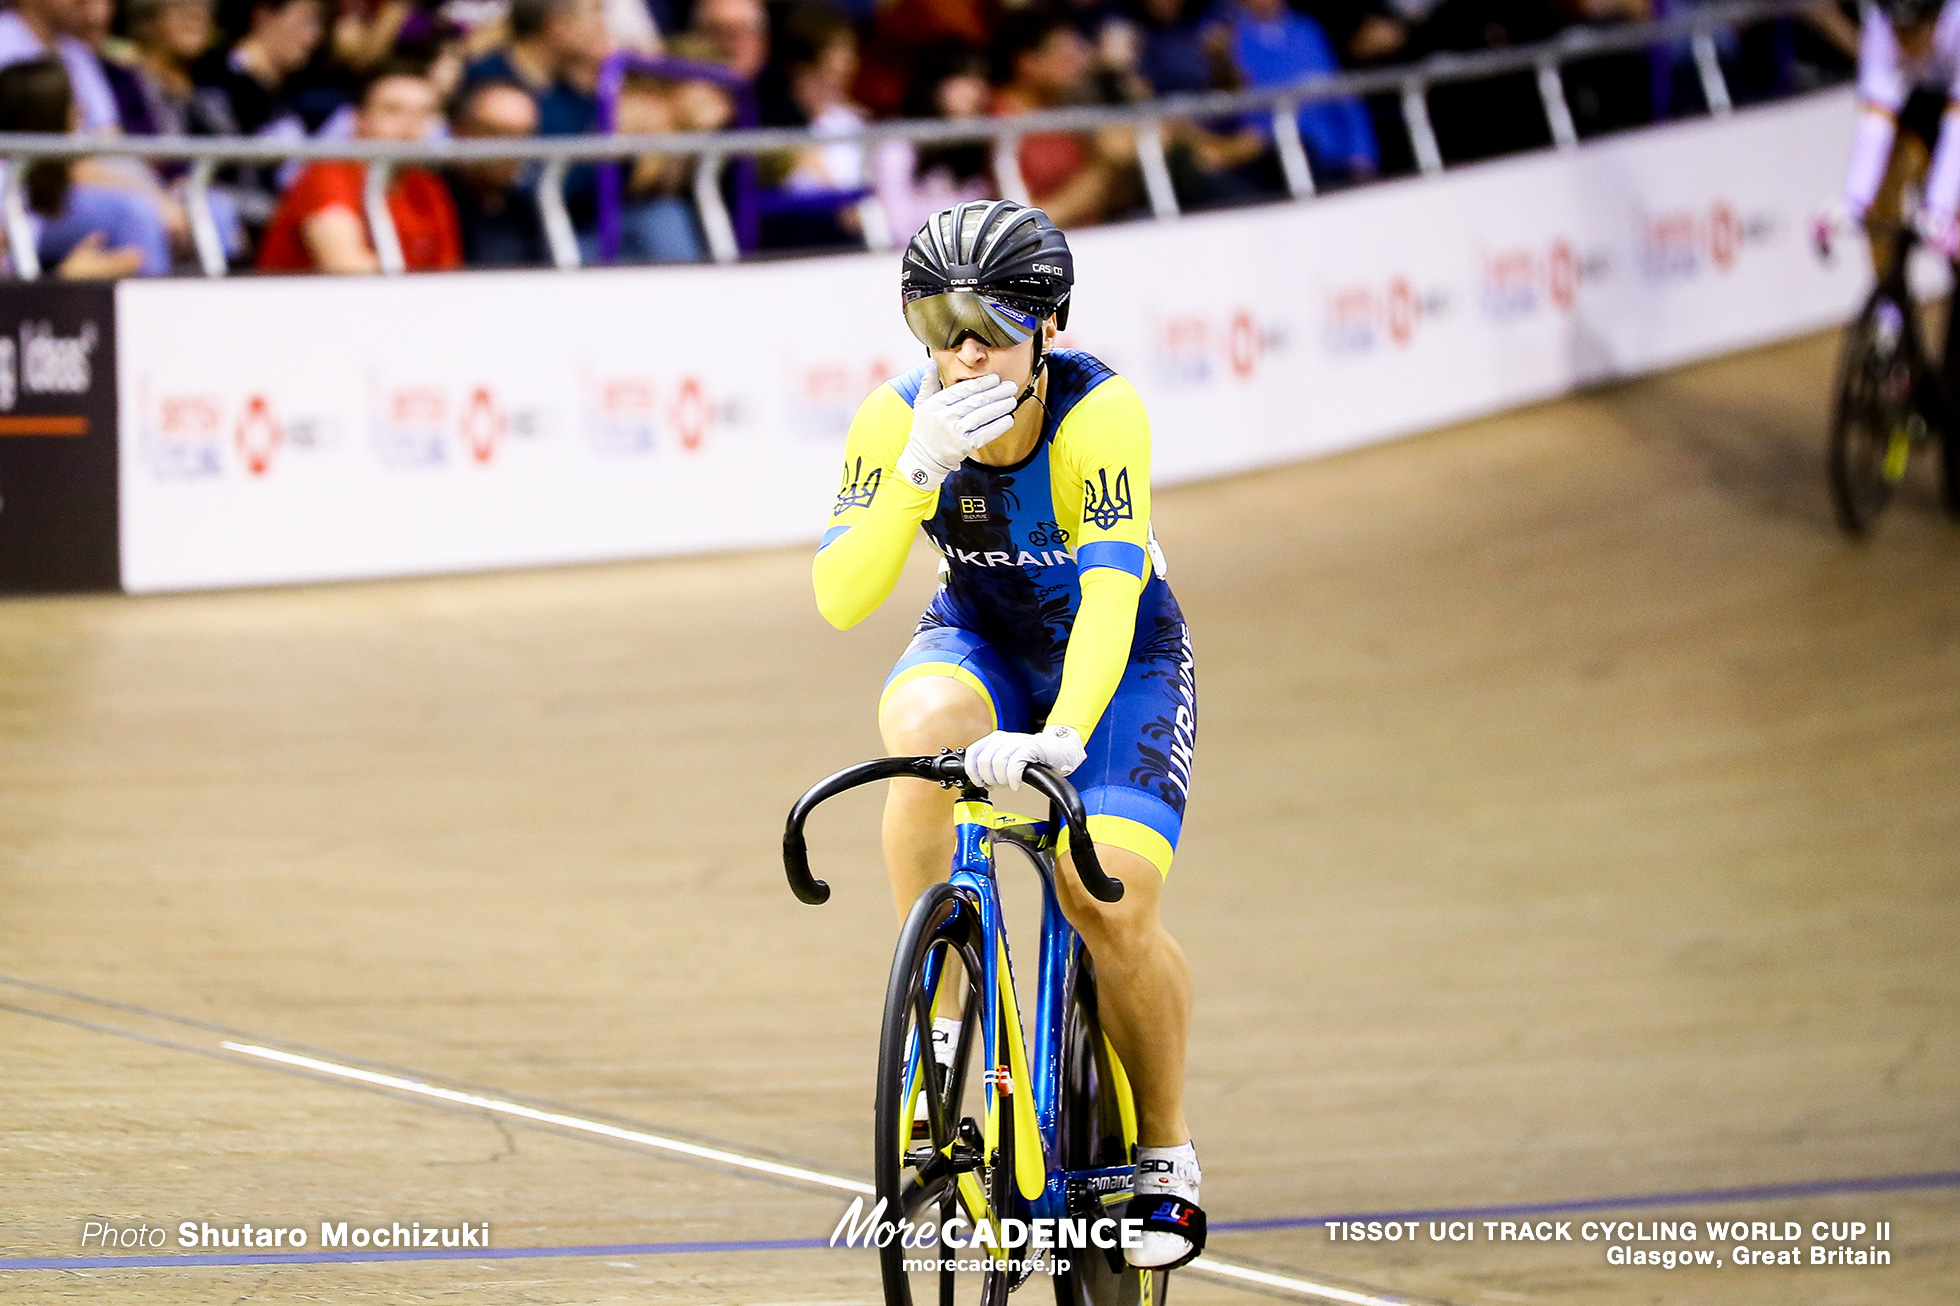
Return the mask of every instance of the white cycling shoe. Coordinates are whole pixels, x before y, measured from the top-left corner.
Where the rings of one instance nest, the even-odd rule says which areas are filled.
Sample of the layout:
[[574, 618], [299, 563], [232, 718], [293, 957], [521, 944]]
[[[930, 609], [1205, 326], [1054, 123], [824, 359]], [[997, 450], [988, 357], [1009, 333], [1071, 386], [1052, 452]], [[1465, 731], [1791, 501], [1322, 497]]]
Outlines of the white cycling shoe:
[[1142, 1244], [1126, 1251], [1131, 1266], [1144, 1269], [1172, 1269], [1191, 1261], [1205, 1246], [1205, 1217], [1198, 1204], [1202, 1175], [1193, 1145], [1188, 1142], [1178, 1147], [1139, 1147], [1131, 1202], [1125, 1215], [1143, 1221]]

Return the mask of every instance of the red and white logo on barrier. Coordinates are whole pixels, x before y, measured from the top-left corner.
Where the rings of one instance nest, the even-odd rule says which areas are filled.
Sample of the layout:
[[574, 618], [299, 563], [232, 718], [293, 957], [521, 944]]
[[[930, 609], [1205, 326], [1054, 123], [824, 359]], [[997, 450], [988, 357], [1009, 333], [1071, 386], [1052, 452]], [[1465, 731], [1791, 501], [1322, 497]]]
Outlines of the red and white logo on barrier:
[[1323, 349], [1335, 358], [1369, 354], [1385, 345], [1398, 349], [1409, 347], [1424, 321], [1442, 314], [1449, 297], [1440, 287], [1420, 288], [1410, 276], [1396, 273], [1384, 282], [1347, 284], [1335, 288], [1324, 295]]
[[581, 406], [583, 431], [592, 448], [600, 454], [616, 456], [646, 455], [655, 449], [658, 431], [657, 393], [654, 381], [646, 375], [634, 373], [594, 376], [589, 370], [581, 369]]
[[1180, 313], [1154, 322], [1151, 332], [1151, 371], [1158, 380], [1177, 386], [1204, 386], [1224, 375], [1242, 381], [1251, 379], [1274, 344], [1284, 339], [1284, 333], [1259, 321], [1250, 306], [1241, 306], [1213, 316], [1203, 312]]
[[1765, 241], [1778, 226], [1773, 214], [1761, 211], [1744, 216], [1727, 200], [1715, 200], [1706, 210], [1678, 209], [1644, 215], [1641, 226], [1640, 267], [1651, 281], [1688, 280], [1710, 267], [1719, 275], [1733, 271], [1749, 246]]
[[472, 392], [460, 420], [459, 431], [463, 443], [473, 460], [480, 465], [487, 464], [492, 460], [507, 429], [507, 424], [490, 388], [479, 384]]
[[1562, 313], [1573, 311], [1582, 284], [1604, 272], [1609, 262], [1603, 252], [1582, 257], [1572, 241], [1562, 236], [1540, 245], [1523, 244], [1483, 253], [1481, 301], [1485, 315], [1501, 323], [1526, 318], [1546, 308]]
[[691, 454], [701, 449], [713, 425], [714, 413], [703, 382], [698, 376], [689, 375], [682, 382], [672, 403], [670, 425], [677, 435], [682, 448]]
[[234, 445], [245, 468], [253, 477], [267, 475], [283, 440], [282, 430], [267, 398], [261, 394], [254, 394], [248, 398], [242, 410], [234, 432]]
[[143, 458], [152, 473], [161, 480], [196, 479], [220, 475], [223, 465], [222, 451], [224, 402], [218, 394], [203, 392], [163, 394], [150, 401], [147, 377], [138, 386], [138, 407]]

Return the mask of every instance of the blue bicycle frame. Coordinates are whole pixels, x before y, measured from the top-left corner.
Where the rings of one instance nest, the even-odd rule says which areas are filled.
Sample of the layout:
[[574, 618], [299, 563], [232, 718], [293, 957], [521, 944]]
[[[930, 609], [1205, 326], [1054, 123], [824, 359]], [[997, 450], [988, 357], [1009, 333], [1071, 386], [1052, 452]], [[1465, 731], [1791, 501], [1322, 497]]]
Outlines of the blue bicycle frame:
[[[985, 1126], [985, 1148], [990, 1154], [999, 1143], [999, 1080], [1003, 1071], [1017, 1102], [1032, 1101], [1033, 1109], [1013, 1112], [1015, 1188], [1034, 1219], [1084, 1214], [1087, 1199], [1106, 1209], [1129, 1199], [1133, 1173], [1130, 1164], [1078, 1170], [1062, 1169], [1059, 1139], [1063, 1044], [1067, 1017], [1066, 1003], [1084, 955], [1079, 937], [1062, 912], [1055, 887], [1053, 858], [1043, 855], [1057, 840], [1058, 824], [996, 813], [989, 802], [967, 795], [955, 806], [956, 846], [950, 883], [962, 893], [962, 909], [977, 909], [982, 969], [975, 988], [992, 999], [984, 1002]], [[1042, 890], [1041, 944], [1032, 1055], [1025, 1041], [997, 880], [995, 850], [1004, 831], [1012, 830], [1039, 870]], [[1128, 1154], [1137, 1137], [1133, 1096], [1119, 1061], [1105, 1039], [1104, 1050], [1120, 1111], [1123, 1143]], [[921, 1039], [915, 1040], [908, 1064], [908, 1102], [921, 1088]], [[924, 981], [928, 992], [936, 992], [945, 951], [929, 960]], [[969, 1216], [978, 1221], [987, 1212], [972, 1209], [979, 1195], [977, 1185], [961, 1185]]]

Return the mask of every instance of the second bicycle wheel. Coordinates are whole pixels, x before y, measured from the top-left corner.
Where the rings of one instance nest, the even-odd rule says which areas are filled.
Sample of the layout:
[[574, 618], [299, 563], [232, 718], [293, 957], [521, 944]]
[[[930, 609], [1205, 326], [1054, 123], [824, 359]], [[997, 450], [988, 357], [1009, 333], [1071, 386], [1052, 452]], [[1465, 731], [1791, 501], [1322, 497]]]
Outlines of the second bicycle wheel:
[[[956, 1222], [968, 1229], [1014, 1211], [1012, 1130], [1013, 1092], [999, 1094], [996, 1147], [988, 1150], [985, 1125], [985, 1064], [978, 914], [958, 890], [940, 883], [919, 896], [902, 930], [888, 986], [879, 1054], [875, 1122], [876, 1196], [886, 1202], [887, 1218], [914, 1227]], [[880, 1250], [885, 1306], [925, 1303], [1003, 1306], [1015, 1281], [982, 1247], [963, 1250], [933, 1244], [906, 1247], [895, 1240]], [[942, 1069], [932, 1056], [933, 1016], [960, 1012], [960, 1035], [952, 1064]]]
[[[1134, 1161], [1133, 1108], [1126, 1109], [1127, 1088], [1100, 1029], [1094, 973], [1085, 950], [1078, 959], [1068, 996], [1061, 1057], [1058, 1142], [1064, 1169], [1077, 1170], [1130, 1164]], [[1053, 1279], [1058, 1306], [1161, 1306], [1166, 1300], [1169, 1272], [1137, 1270], [1121, 1260], [1121, 1252], [1111, 1255], [1093, 1250], [1069, 1253], [1070, 1268]], [[1120, 1217], [1123, 1208], [1117, 1205], [1107, 1213]]]
[[1918, 341], [1910, 303], [1902, 304], [1880, 288], [1845, 332], [1828, 449], [1828, 474], [1837, 521], [1846, 534], [1864, 535], [1871, 527], [1905, 476], [1917, 424], [1924, 425], [1915, 401], [1922, 380], [1917, 374]]

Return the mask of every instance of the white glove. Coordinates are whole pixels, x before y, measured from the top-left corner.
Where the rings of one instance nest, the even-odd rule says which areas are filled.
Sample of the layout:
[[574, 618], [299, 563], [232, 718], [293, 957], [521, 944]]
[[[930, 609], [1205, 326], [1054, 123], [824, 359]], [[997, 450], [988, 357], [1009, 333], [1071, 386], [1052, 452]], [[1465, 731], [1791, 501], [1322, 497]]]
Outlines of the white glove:
[[957, 469], [968, 455], [1006, 432], [1012, 425], [1018, 402], [1013, 385], [997, 375], [979, 376], [942, 389], [937, 367], [931, 367], [913, 404], [914, 417], [909, 440], [896, 465], [900, 475], [909, 483], [921, 489], [936, 491], [950, 473]]
[[1055, 724], [1039, 734], [994, 731], [967, 748], [964, 755], [968, 779], [986, 789], [1003, 785], [1018, 792], [1026, 767], [1032, 763], [1043, 764], [1065, 775], [1077, 768], [1086, 756], [1082, 739], [1072, 727]]

